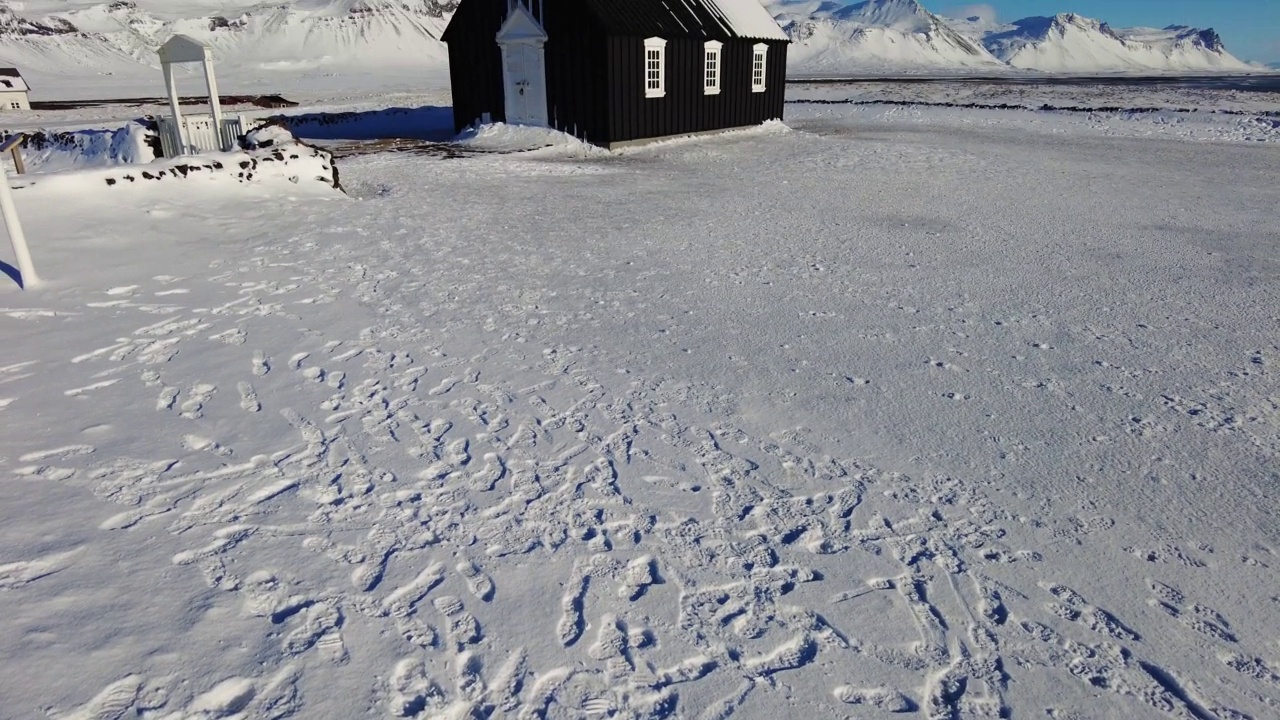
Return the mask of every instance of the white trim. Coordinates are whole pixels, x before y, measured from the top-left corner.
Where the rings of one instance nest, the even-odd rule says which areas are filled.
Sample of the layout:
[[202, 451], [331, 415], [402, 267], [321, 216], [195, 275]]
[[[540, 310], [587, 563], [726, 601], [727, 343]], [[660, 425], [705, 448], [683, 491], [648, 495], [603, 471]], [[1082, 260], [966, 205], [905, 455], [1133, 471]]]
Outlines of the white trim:
[[768, 45], [764, 43], [758, 43], [753, 46], [752, 51], [751, 76], [751, 91], [755, 93], [766, 91], [767, 61]]
[[544, 45], [548, 38], [547, 33], [532, 12], [526, 0], [514, 0], [509, 3], [510, 12], [497, 33], [496, 40], [500, 50], [504, 92], [504, 115], [507, 123], [546, 127], [548, 123]]
[[721, 79], [723, 71], [722, 50], [723, 43], [715, 40], [704, 42], [703, 65], [703, 87], [705, 95], [718, 95], [721, 90]]
[[539, 47], [545, 44], [548, 36], [538, 21], [524, 5], [516, 5], [503, 23], [496, 36], [496, 40], [499, 45], [527, 44]]
[[642, 70], [642, 78], [646, 98], [658, 98], [665, 97], [665, 49], [667, 40], [656, 37], [644, 39]]

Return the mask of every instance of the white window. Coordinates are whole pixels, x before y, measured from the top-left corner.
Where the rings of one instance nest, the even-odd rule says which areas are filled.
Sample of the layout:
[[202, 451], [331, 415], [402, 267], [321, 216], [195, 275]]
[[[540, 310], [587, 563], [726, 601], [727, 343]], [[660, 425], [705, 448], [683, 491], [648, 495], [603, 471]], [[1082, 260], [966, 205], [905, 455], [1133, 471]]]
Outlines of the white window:
[[11, 108], [14, 109], [22, 109], [22, 107], [20, 103], [16, 102], [12, 102], [11, 104]]
[[709, 95], [720, 94], [720, 62], [722, 43], [717, 41], [707, 41], [704, 46], [704, 94]]
[[751, 86], [752, 92], [765, 92], [766, 62], [768, 46], [763, 43], [753, 45], [751, 80]]
[[660, 98], [665, 96], [665, 50], [666, 40], [657, 37], [645, 39], [644, 44], [644, 85], [646, 98]]

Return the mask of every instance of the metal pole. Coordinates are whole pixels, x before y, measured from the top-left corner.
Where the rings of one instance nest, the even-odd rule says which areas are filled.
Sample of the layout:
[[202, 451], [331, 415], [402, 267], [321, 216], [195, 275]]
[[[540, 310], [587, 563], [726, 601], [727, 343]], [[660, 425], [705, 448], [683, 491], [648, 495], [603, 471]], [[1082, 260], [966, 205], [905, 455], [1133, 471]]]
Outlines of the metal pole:
[[13, 200], [7, 171], [0, 163], [0, 210], [14, 250], [24, 288], [29, 288], [39, 283], [39, 278], [36, 273]]

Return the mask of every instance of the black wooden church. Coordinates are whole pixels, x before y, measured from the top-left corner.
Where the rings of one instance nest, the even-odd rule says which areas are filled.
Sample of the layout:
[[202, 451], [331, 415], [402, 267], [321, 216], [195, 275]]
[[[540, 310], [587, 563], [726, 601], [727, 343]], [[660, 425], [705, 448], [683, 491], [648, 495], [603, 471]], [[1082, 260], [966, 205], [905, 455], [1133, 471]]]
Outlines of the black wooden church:
[[639, 141], [755, 125], [783, 116], [787, 37], [758, 0], [462, 0], [442, 38], [448, 43], [455, 126], [458, 131], [479, 122], [504, 122], [552, 127], [605, 147], [616, 147]]

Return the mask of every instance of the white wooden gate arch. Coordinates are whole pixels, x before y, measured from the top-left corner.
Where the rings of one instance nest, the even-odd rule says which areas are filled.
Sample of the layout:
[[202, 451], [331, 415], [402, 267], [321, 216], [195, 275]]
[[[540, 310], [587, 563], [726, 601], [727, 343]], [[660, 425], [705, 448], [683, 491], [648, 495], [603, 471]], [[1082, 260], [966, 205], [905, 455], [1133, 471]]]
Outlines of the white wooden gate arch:
[[[163, 152], [167, 156], [172, 156], [211, 151], [227, 151], [233, 148], [237, 138], [241, 133], [243, 124], [240, 118], [224, 119], [210, 49], [207, 45], [187, 35], [177, 34], [158, 49], [171, 110], [172, 119], [161, 118], [159, 125]], [[174, 75], [174, 64], [200, 63], [203, 69], [212, 116], [183, 117]]]

